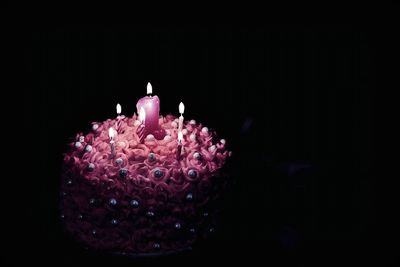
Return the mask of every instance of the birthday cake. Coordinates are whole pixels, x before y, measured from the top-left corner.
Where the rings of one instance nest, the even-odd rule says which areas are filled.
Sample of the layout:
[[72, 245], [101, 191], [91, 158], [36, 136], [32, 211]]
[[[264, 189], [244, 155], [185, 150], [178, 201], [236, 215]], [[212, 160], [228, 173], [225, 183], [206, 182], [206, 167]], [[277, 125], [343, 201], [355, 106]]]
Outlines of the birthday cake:
[[216, 139], [216, 133], [192, 120], [179, 125], [179, 119], [171, 115], [158, 116], [158, 126], [163, 135], [156, 137], [152, 134], [140, 137], [140, 128], [144, 125], [135, 114], [131, 117], [120, 116], [101, 122], [94, 122], [89, 132], [85, 134], [79, 133], [71, 142], [65, 155], [61, 187], [61, 217], [66, 230], [74, 237], [86, 246], [97, 250], [135, 254], [177, 251], [189, 248], [199, 239], [206, 237], [215, 230], [215, 205], [228, 179], [222, 168], [231, 152], [227, 150], [225, 139]]

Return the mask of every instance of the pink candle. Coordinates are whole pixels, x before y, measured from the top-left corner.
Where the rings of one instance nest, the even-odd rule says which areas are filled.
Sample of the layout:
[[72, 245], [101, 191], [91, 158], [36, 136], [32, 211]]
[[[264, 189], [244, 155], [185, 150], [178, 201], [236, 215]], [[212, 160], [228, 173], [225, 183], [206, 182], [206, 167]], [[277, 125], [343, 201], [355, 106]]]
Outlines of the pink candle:
[[165, 133], [159, 126], [159, 119], [160, 101], [158, 96], [151, 96], [152, 92], [152, 87], [150, 83], [148, 83], [147, 88], [147, 92], [148, 96], [143, 97], [136, 104], [138, 115], [142, 107], [145, 112], [145, 123], [144, 136], [151, 134], [157, 139], [164, 139]]

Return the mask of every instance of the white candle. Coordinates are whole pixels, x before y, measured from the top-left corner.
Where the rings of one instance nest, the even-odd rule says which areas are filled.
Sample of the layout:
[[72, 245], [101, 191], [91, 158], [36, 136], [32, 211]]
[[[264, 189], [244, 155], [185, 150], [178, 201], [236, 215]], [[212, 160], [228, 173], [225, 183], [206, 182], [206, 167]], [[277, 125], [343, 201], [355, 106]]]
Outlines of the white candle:
[[111, 127], [110, 126], [108, 133], [109, 133], [110, 143], [114, 143], [115, 130]]
[[181, 131], [182, 131], [184, 117], [183, 116], [184, 111], [185, 107], [183, 103], [181, 102], [180, 101], [179, 108], [179, 113], [181, 114], [179, 118], [178, 127], [179, 125], [178, 130]]
[[120, 104], [118, 103], [117, 102], [116, 108], [117, 116], [117, 120], [115, 124], [115, 126], [117, 130], [118, 133], [120, 127], [121, 121], [120, 123], [121, 118], [122, 118], [124, 117], [120, 115], [121, 113], [122, 108]]
[[115, 134], [115, 130], [111, 127], [109, 129], [110, 147], [111, 145], [111, 157], [112, 159], [115, 155], [114, 139]]
[[181, 131], [179, 131], [178, 134], [178, 146], [176, 152], [176, 158], [179, 162], [180, 158], [182, 149], [182, 145], [183, 135]]
[[180, 145], [183, 139], [183, 135], [182, 131], [179, 131], [178, 134], [178, 141]]
[[144, 140], [145, 136], [145, 123], [146, 115], [145, 110], [142, 106], [139, 111], [139, 117], [140, 125], [138, 127], [136, 132], [139, 138], [141, 144]]

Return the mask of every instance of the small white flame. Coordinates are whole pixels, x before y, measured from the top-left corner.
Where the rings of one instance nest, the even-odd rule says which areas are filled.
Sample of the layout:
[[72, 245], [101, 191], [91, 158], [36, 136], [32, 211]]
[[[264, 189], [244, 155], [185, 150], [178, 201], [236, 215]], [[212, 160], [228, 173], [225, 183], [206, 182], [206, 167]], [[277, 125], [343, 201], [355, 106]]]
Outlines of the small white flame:
[[114, 133], [114, 129], [111, 127], [110, 126], [108, 133], [109, 133], [109, 137], [111, 141], [113, 141], [115, 132]]
[[178, 140], [180, 143], [183, 139], [183, 135], [182, 131], [179, 131], [178, 134]]
[[179, 108], [179, 113], [182, 115], [184, 112], [185, 107], [183, 103], [181, 102], [180, 101]]
[[145, 117], [146, 117], [145, 111], [143, 107], [141, 107], [139, 113], [139, 121], [142, 123], [146, 122], [145, 121]]
[[148, 82], [147, 87], [147, 94], [152, 94], [152, 84], [151, 86], [150, 82]]
[[118, 115], [122, 114], [121, 113], [122, 108], [120, 104], [118, 103], [116, 106], [116, 110]]

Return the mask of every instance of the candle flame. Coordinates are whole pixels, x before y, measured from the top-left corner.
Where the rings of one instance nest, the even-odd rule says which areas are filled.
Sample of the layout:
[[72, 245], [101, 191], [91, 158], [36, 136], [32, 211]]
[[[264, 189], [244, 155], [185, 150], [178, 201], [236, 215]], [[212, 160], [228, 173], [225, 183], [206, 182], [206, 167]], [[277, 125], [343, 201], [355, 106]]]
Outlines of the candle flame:
[[148, 82], [147, 87], [147, 94], [152, 94], [152, 84], [151, 86], [150, 82]]
[[178, 134], [178, 140], [180, 143], [183, 139], [183, 135], [182, 131], [179, 131]]
[[116, 108], [117, 114], [120, 115], [121, 113], [121, 109], [122, 111], [121, 105], [118, 103], [117, 102]]
[[185, 107], [183, 103], [181, 102], [180, 101], [179, 108], [179, 113], [182, 115], [184, 112]]
[[146, 117], [145, 111], [143, 107], [141, 107], [139, 113], [139, 121], [142, 123], [146, 122], [145, 121], [145, 117]]
[[110, 126], [108, 133], [109, 133], [109, 137], [111, 141], [113, 141], [115, 132], [114, 133], [114, 129], [111, 127]]

